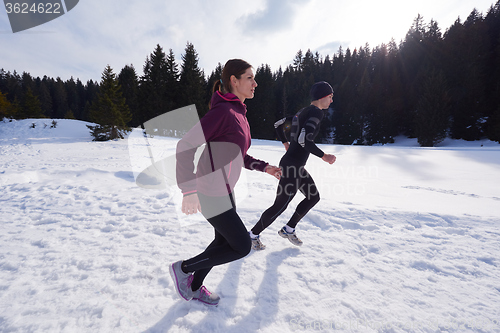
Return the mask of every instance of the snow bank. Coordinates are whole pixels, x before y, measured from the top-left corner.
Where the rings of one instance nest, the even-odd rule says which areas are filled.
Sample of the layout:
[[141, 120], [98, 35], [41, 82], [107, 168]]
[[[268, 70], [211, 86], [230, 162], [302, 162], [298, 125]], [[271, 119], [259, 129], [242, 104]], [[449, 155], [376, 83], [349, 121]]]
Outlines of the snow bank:
[[[198, 254], [211, 240], [214, 231], [198, 216], [188, 221], [177, 211], [178, 193], [177, 189], [151, 190], [137, 187], [134, 176], [136, 161], [130, 161], [129, 140], [93, 143], [84, 122], [57, 119], [57, 128], [50, 128], [50, 120], [25, 120], [0, 124], [0, 213], [2, 217], [0, 236], [0, 332], [292, 332], [320, 331], [341, 332], [499, 332], [500, 286], [500, 234], [498, 227], [500, 212], [500, 149], [498, 144], [445, 141], [440, 148], [420, 148], [409, 142], [375, 147], [323, 145], [324, 150], [337, 156], [337, 162], [331, 166], [312, 156], [307, 167], [319, 186], [322, 200], [299, 224], [297, 231], [304, 244], [299, 249], [277, 235], [277, 231], [289, 218], [300, 199], [299, 193], [285, 213], [261, 235], [267, 249], [230, 264], [214, 268], [205, 281], [205, 286], [221, 295], [220, 307], [211, 309], [199, 304], [180, 300], [175, 293], [168, 271], [168, 263]], [[274, 199], [276, 179], [258, 172], [246, 172], [240, 186], [248, 191], [238, 199], [238, 211], [249, 229]], [[254, 140], [249, 154], [277, 165], [284, 150], [278, 142]], [[161, 157], [175, 141], [157, 140], [150, 141], [154, 153]], [[134, 142], [135, 147], [147, 158], [146, 143]]]

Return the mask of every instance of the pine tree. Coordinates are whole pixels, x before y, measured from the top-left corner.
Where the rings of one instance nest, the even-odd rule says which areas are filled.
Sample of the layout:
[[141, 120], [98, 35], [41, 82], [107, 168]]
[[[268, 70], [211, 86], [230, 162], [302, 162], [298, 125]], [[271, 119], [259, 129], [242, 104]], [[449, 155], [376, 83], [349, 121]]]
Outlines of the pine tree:
[[6, 90], [7, 72], [2, 68], [0, 68], [0, 92]]
[[425, 80], [417, 106], [416, 119], [415, 117], [416, 127], [416, 134], [420, 145], [424, 147], [430, 147], [434, 146], [440, 142], [446, 137], [449, 126], [450, 106], [450, 102], [448, 94], [447, 84], [443, 72], [436, 73], [434, 72]]
[[[286, 116], [287, 104], [287, 94], [286, 92], [288, 83], [284, 79], [284, 74], [282, 70], [281, 65], [277, 71], [278, 72], [274, 74], [275, 86], [274, 92], [275, 96], [275, 102], [274, 119], [277, 120], [282, 118]], [[276, 134], [274, 134], [273, 138], [276, 138]]]
[[29, 73], [25, 72], [24, 71], [21, 77], [21, 84], [23, 88], [25, 91], [29, 89], [31, 89], [32, 92], [36, 92], [36, 88], [35, 83], [33, 78]]
[[20, 110], [17, 114], [17, 118], [21, 119], [32, 118], [43, 118], [44, 116], [42, 112], [41, 106], [37, 96], [35, 96], [29, 87], [24, 95], [24, 98]]
[[180, 75], [179, 71], [178, 66], [175, 60], [175, 56], [172, 49], [169, 49], [169, 52], [166, 58], [166, 62], [164, 70], [165, 80], [165, 90], [166, 106], [169, 111], [176, 109], [185, 105], [179, 105], [179, 81]]
[[312, 81], [316, 82], [318, 79], [318, 70], [319, 64], [318, 55], [314, 56], [310, 49], [308, 49], [305, 54], [302, 61], [302, 72], [304, 73], [304, 77], [308, 77], [312, 76]]
[[419, 14], [418, 14], [407, 34], [404, 41], [401, 46], [400, 51], [400, 59], [403, 69], [402, 74], [404, 110], [402, 114], [403, 117], [400, 120], [407, 136], [414, 137], [414, 132], [413, 124], [414, 114], [418, 98], [418, 89], [420, 84], [417, 78], [425, 58], [425, 51], [422, 44], [425, 32], [425, 26], [423, 17]]
[[204, 72], [199, 68], [198, 61], [199, 63], [198, 55], [193, 44], [188, 42], [185, 49], [185, 53], [182, 57], [183, 62], [181, 66], [180, 80], [179, 83], [180, 95], [179, 106], [185, 106], [195, 104], [200, 118], [208, 111], [208, 101], [206, 99], [206, 82], [204, 76]]
[[52, 116], [54, 118], [63, 118], [68, 110], [67, 95], [65, 85], [63, 81], [59, 77], [53, 82], [51, 91], [52, 99], [53, 110], [54, 112]]
[[84, 86], [80, 79], [77, 79], [76, 84], [76, 90], [77, 98], [78, 102], [77, 109], [73, 110], [74, 115], [76, 119], [83, 120], [83, 117], [85, 104], [87, 100], [87, 87]]
[[490, 118], [488, 122], [488, 130], [487, 134], [489, 139], [500, 143], [500, 104]]
[[14, 118], [17, 112], [16, 108], [7, 100], [6, 94], [3, 94], [0, 90], [0, 120], [4, 118]]
[[308, 105], [310, 101], [309, 91], [315, 80], [312, 70], [314, 66], [314, 60], [311, 52], [308, 50], [308, 62], [307, 64], [308, 70], [304, 72], [305, 58], [302, 54], [303, 51], [299, 50], [296, 55], [293, 66], [289, 65], [283, 73], [283, 82], [286, 82], [286, 86], [283, 91], [286, 91], [286, 96], [281, 99], [282, 105], [286, 105], [284, 112], [286, 115], [290, 115], [294, 114], [302, 108]]
[[138, 97], [138, 101], [140, 108], [138, 113], [134, 113], [134, 125], [141, 124], [155, 117], [171, 110], [167, 104], [166, 93], [167, 93], [165, 69], [167, 65], [166, 56], [162, 47], [158, 44], [155, 49], [146, 59], [143, 69], [144, 74], [140, 79]]
[[207, 82], [206, 91], [206, 100], [210, 101], [213, 91], [213, 87], [215, 83], [215, 82], [220, 80], [222, 76], [222, 72], [223, 68], [220, 62], [219, 62], [215, 69], [212, 72], [208, 78]]
[[76, 119], [72, 110], [69, 110], [65, 115], [65, 117], [63, 118], [68, 119]]
[[126, 65], [121, 71], [118, 77], [118, 81], [121, 88], [122, 93], [128, 107], [132, 115], [131, 126], [139, 126], [140, 124], [137, 118], [138, 116], [138, 97], [139, 81], [135, 69], [133, 65]]
[[388, 56], [387, 70], [388, 84], [387, 88], [388, 94], [385, 104], [388, 116], [391, 119], [390, 132], [391, 137], [388, 142], [392, 142], [394, 137], [401, 133], [409, 133], [410, 131], [409, 126], [411, 126], [411, 122], [404, 123], [405, 115], [404, 117], [405, 106], [404, 95], [403, 91], [404, 87], [402, 78], [403, 76], [401, 59], [399, 49], [394, 39], [392, 39], [388, 46], [389, 51]]
[[255, 75], [255, 79], [258, 84], [254, 98], [246, 100], [245, 102], [249, 110], [247, 117], [252, 131], [252, 135], [254, 138], [265, 139], [274, 139], [274, 125], [275, 120], [274, 111], [275, 107], [274, 84], [275, 84], [271, 69], [268, 65], [263, 65], [258, 68]]
[[43, 76], [45, 77], [41, 80], [37, 81], [37, 86], [39, 94], [38, 96], [39, 98], [43, 114], [48, 117], [51, 117], [52, 113], [52, 98], [50, 94], [50, 87], [47, 76]]
[[22, 86], [21, 82], [21, 78], [18, 73], [14, 70], [12, 73], [8, 72], [6, 76], [4, 84], [5, 88], [4, 92], [7, 93], [7, 96], [9, 100], [12, 104], [18, 103], [18, 101], [22, 100], [23, 96]]
[[485, 84], [486, 88], [487, 104], [485, 113], [487, 117], [486, 128], [487, 126], [487, 137], [491, 140], [500, 142], [500, 0], [493, 6], [492, 4], [485, 18], [485, 23], [487, 27], [490, 43], [490, 50], [486, 60], [489, 75], [486, 78]]
[[112, 68], [108, 65], [103, 72], [100, 86], [100, 90], [95, 101], [92, 102], [90, 109], [90, 119], [99, 125], [93, 126], [87, 126], [91, 131], [94, 141], [102, 141], [111, 140], [119, 138], [123, 139], [126, 134], [131, 129], [126, 125], [131, 119], [131, 115], [125, 100], [121, 92], [118, 80], [113, 72]]
[[[335, 97], [335, 108], [333, 114], [332, 121], [334, 132], [334, 142], [342, 144], [351, 144], [355, 143], [360, 144], [363, 140], [364, 123], [363, 116], [365, 109], [363, 101], [359, 99], [360, 93], [365, 93], [366, 88], [362, 87], [361, 91], [358, 88], [364, 75], [369, 75], [359, 67], [359, 58], [356, 50], [353, 54], [349, 48], [344, 53], [340, 47], [338, 56], [334, 60], [334, 69], [338, 70], [340, 74], [339, 80], [336, 86]], [[369, 81], [365, 76], [365, 83]]]
[[[66, 93], [68, 102], [68, 109], [65, 114], [64, 117], [66, 119], [74, 119], [74, 115], [74, 111], [78, 110], [79, 108], [80, 103], [79, 96], [77, 89], [77, 84], [73, 78], [72, 76], [68, 81], [65, 82]], [[73, 118], [69, 118], [67, 117], [70, 112], [73, 117]]]
[[451, 136], [456, 139], [475, 140], [480, 139], [484, 134], [482, 126], [482, 120], [486, 107], [486, 94], [485, 77], [489, 71], [485, 66], [485, 61], [489, 46], [489, 41], [482, 15], [474, 9], [462, 25], [459, 20], [446, 32], [444, 44], [446, 61], [444, 63], [447, 78], [450, 83], [450, 93], [452, 101], [452, 113]]
[[300, 50], [296, 53], [295, 57], [293, 61], [293, 68], [298, 71], [302, 70], [303, 60], [303, 55], [302, 50]]
[[97, 95], [99, 91], [99, 85], [98, 83], [93, 81], [94, 80], [88, 80], [86, 84], [85, 99], [85, 104], [84, 104], [81, 118], [77, 118], [86, 121], [91, 121], [90, 118], [90, 111], [91, 101], [94, 101], [97, 97]]

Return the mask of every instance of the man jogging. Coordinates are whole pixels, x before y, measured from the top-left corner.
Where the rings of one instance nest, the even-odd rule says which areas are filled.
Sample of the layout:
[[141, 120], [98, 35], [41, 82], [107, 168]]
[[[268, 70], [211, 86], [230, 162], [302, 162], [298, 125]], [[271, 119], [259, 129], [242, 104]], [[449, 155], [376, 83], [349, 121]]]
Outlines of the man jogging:
[[259, 220], [249, 233], [252, 241], [252, 250], [264, 250], [265, 246], [260, 240], [259, 234], [275, 221], [285, 210], [299, 189], [305, 197], [298, 205], [294, 213], [288, 222], [278, 233], [281, 237], [286, 238], [293, 244], [298, 246], [302, 245], [302, 241], [296, 236], [295, 227], [302, 217], [315, 205], [319, 202], [320, 197], [313, 179], [304, 167], [310, 154], [317, 156], [329, 164], [333, 164], [337, 158], [333, 155], [325, 153], [313, 142], [320, 129], [320, 124], [326, 110], [333, 101], [333, 89], [326, 81], [314, 83], [310, 91], [312, 103], [298, 112], [293, 116], [289, 144], [284, 131], [284, 124], [287, 118], [280, 119], [275, 125], [278, 136], [284, 145], [286, 152], [279, 163], [283, 173], [278, 186], [276, 198], [273, 205], [264, 212]]

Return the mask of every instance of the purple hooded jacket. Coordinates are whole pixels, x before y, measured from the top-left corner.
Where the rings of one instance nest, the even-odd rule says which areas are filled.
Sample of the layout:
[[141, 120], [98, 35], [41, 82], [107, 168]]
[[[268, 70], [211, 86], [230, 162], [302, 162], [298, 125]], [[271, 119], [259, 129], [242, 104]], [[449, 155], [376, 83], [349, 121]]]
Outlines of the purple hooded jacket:
[[[222, 94], [216, 91], [211, 97], [211, 108], [205, 116], [178, 142], [176, 152], [176, 177], [178, 185], [184, 195], [199, 192], [206, 195], [215, 196], [224, 196], [232, 192], [241, 173], [243, 167], [264, 172], [268, 164], [263, 161], [254, 158], [247, 154], [251, 141], [250, 129], [246, 114], [247, 110], [245, 105], [233, 93]], [[195, 155], [197, 148], [206, 144], [200, 157], [195, 171]]]

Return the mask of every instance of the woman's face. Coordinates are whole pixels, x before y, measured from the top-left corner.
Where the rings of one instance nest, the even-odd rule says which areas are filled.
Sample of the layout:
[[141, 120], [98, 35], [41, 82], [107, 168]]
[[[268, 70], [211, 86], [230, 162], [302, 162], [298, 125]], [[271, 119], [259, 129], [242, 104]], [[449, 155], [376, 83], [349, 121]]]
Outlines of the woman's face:
[[232, 93], [238, 97], [243, 103], [247, 98], [250, 99], [254, 97], [255, 88], [257, 87], [257, 82], [256, 84], [254, 73], [252, 68], [250, 66], [241, 76], [239, 80], [233, 75], [231, 77]]

